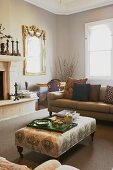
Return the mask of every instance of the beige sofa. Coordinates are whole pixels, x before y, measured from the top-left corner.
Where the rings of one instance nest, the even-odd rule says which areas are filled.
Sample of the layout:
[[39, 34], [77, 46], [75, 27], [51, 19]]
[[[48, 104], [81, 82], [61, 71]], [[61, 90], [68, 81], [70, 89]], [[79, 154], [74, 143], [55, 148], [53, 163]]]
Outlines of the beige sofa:
[[[35, 168], [34, 170], [67, 170], [65, 169], [72, 170], [80, 170], [76, 168], [68, 165], [60, 165], [62, 164], [58, 161], [54, 159], [52, 160], [50, 160], [43, 163]], [[28, 166], [16, 164], [9, 161], [2, 157], [0, 157], [0, 170], [32, 170], [27, 167]]]
[[89, 102], [91, 101], [86, 102], [63, 98], [63, 92], [49, 92], [47, 98], [48, 96], [48, 110], [51, 116], [52, 114], [52, 112], [56, 112], [60, 111], [64, 109], [72, 109], [77, 111], [80, 115], [92, 117], [97, 119], [102, 120], [113, 121], [113, 106], [112, 104], [108, 104], [104, 103], [104, 100], [106, 87], [101, 86], [100, 91], [99, 102]]

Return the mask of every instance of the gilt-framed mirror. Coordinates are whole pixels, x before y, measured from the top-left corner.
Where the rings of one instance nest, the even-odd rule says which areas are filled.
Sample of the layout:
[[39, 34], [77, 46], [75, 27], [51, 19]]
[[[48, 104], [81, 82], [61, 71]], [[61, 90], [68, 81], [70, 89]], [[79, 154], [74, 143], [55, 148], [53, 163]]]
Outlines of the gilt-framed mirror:
[[23, 70], [24, 75], [35, 75], [46, 74], [46, 46], [45, 48], [46, 35], [45, 31], [40, 29], [35, 26], [30, 26], [22, 25], [22, 30], [23, 46], [24, 61], [24, 65]]

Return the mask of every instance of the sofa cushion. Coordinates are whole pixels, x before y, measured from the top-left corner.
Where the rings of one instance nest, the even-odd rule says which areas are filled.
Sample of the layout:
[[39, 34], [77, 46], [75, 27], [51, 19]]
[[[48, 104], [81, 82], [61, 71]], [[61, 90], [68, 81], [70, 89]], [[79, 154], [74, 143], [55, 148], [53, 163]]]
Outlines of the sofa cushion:
[[73, 89], [73, 93], [72, 98], [73, 100], [84, 101], [88, 101], [89, 100], [89, 96], [90, 84], [78, 84], [74, 83]]
[[72, 98], [73, 90], [73, 84], [76, 83], [80, 83], [78, 84], [85, 83], [86, 83], [87, 79], [88, 78], [84, 79], [76, 79], [69, 77], [66, 82], [66, 86], [65, 87], [63, 96], [64, 98], [71, 99]]
[[104, 102], [109, 104], [113, 104], [113, 87], [111, 86], [107, 86], [105, 94], [105, 97]]
[[50, 104], [53, 108], [53, 106], [63, 108], [67, 109], [65, 108], [69, 108], [72, 109], [70, 108], [76, 109], [77, 108], [77, 104], [79, 101], [67, 99], [59, 99], [55, 100], [51, 100], [50, 103]]
[[100, 89], [101, 85], [90, 85], [89, 99], [89, 101], [98, 102], [99, 101]]
[[113, 105], [111, 104], [109, 104], [109, 111], [112, 115], [113, 113]]
[[84, 110], [89, 111], [102, 112], [104, 112], [105, 114], [105, 112], [108, 113], [109, 113], [109, 105], [105, 103], [99, 102], [78, 102], [77, 105], [77, 110], [82, 110], [86, 111]]

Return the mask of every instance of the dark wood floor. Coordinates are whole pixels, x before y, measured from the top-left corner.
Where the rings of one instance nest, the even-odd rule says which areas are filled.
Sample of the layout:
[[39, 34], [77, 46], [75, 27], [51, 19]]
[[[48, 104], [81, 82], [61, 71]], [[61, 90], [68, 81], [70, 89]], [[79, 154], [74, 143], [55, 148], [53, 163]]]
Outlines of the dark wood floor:
[[47, 101], [45, 100], [43, 101], [39, 101], [36, 105], [36, 110], [38, 110], [42, 109], [47, 108]]
[[[87, 138], [83, 141], [75, 146], [65, 153], [60, 157], [60, 161], [62, 164], [66, 164], [77, 167], [78, 168], [81, 170], [111, 170], [113, 166], [113, 124], [108, 122], [97, 121], [97, 129], [96, 133], [94, 137], [94, 141], [92, 143], [90, 137]], [[17, 163], [19, 163], [18, 162], [22, 164], [26, 164], [28, 167], [33, 168], [50, 159], [54, 159], [51, 157], [34, 152], [28, 151], [24, 156], [23, 160], [19, 159], [19, 157], [13, 161]]]
[[[91, 141], [90, 137], [87, 138], [83, 141], [75, 146], [65, 153], [60, 157], [60, 161], [62, 164], [66, 164], [74, 166], [80, 169], [81, 170], [111, 170], [113, 166], [113, 123], [105, 122], [101, 121], [97, 121], [97, 129], [95, 134], [93, 144]], [[27, 165], [28, 167], [33, 168], [50, 159], [54, 159], [50, 157], [45, 155], [25, 149], [24, 150], [24, 155], [23, 159], [20, 159], [19, 154], [16, 150], [16, 147], [12, 145], [8, 142], [12, 141], [10, 140], [6, 141], [3, 142], [7, 143], [7, 146], [8, 148], [2, 152], [1, 156], [3, 155], [11, 161], [16, 163], [23, 164]], [[38, 109], [42, 109], [47, 107], [47, 102], [40, 102], [38, 107], [36, 108]], [[9, 146], [11, 147], [10, 150], [12, 151], [8, 152], [6, 151], [9, 150]]]

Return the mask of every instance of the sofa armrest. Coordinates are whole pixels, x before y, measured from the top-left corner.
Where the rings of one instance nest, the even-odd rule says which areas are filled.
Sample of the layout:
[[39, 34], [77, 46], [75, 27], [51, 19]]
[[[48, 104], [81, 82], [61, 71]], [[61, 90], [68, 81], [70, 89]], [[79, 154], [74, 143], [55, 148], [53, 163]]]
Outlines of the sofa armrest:
[[61, 166], [61, 163], [59, 161], [52, 159], [54, 160], [50, 160], [43, 163], [34, 169], [35, 170], [54, 170], [60, 166]]
[[49, 92], [47, 95], [48, 100], [54, 100], [63, 98], [63, 91], [58, 92], [60, 91], [56, 92], [58, 91], [54, 92]]

